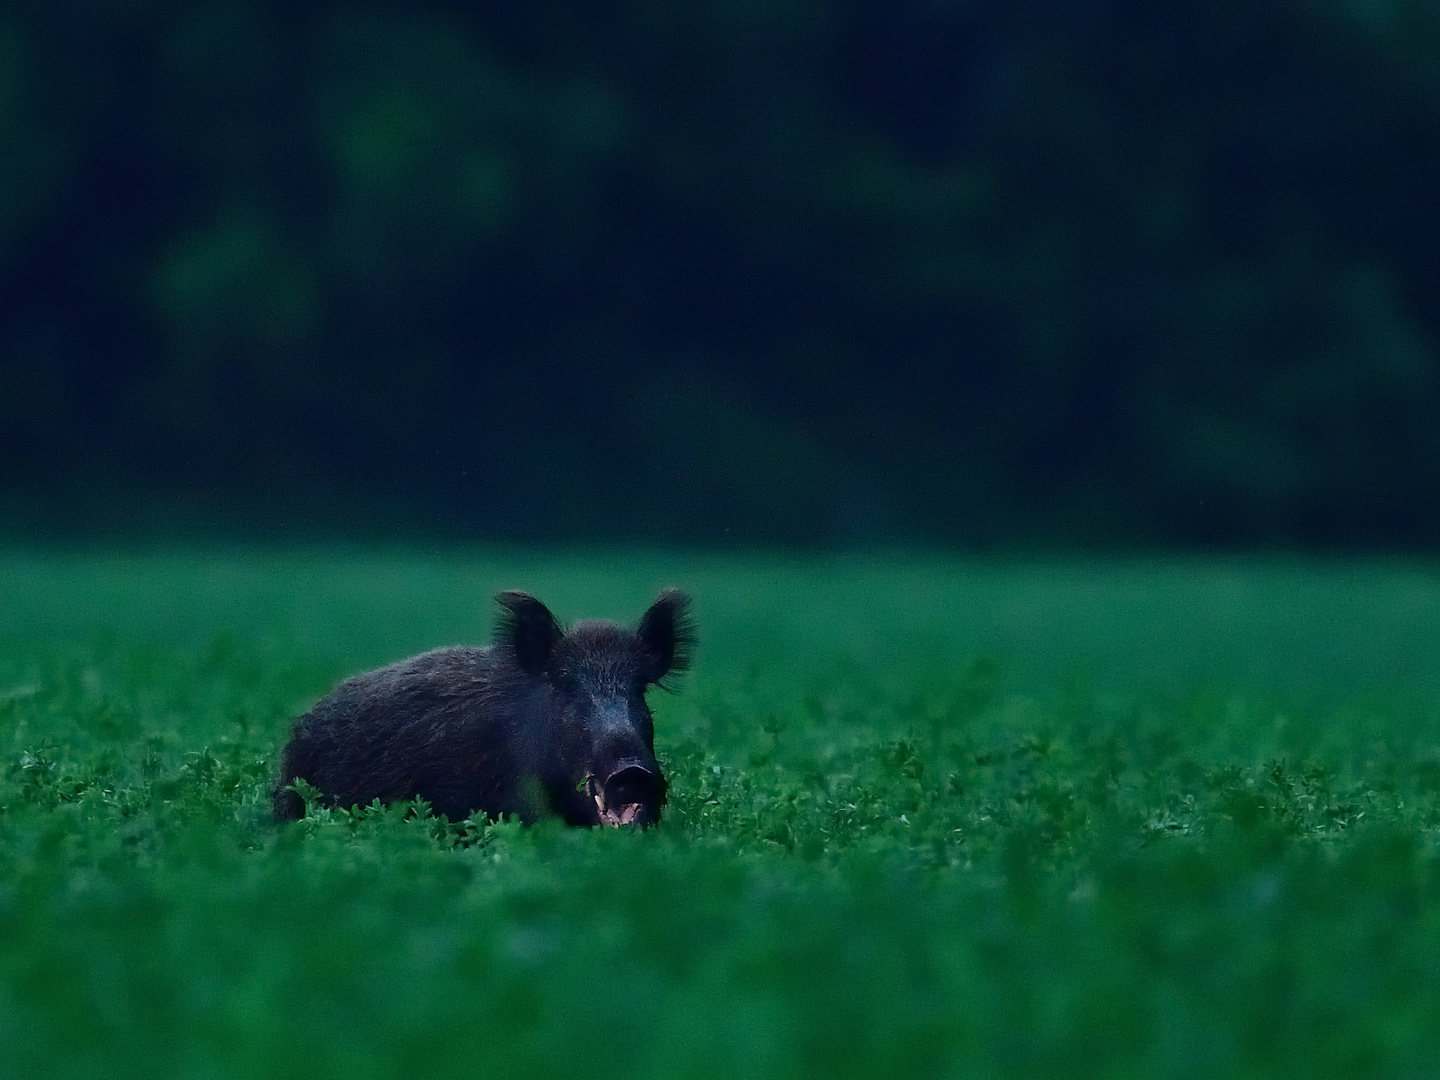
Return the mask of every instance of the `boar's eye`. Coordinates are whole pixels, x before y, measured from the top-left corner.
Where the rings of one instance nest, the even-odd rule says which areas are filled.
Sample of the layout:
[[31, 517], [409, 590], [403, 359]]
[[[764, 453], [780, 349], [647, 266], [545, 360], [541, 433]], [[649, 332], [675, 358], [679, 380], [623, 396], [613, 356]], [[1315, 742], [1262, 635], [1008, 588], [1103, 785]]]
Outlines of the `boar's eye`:
[[688, 667], [696, 640], [693, 622], [689, 612], [690, 598], [679, 589], [667, 589], [642, 616], [636, 631], [639, 648], [639, 674], [645, 684], [660, 684], [667, 674], [683, 671]]
[[497, 627], [496, 642], [512, 648], [521, 670], [529, 674], [540, 674], [546, 669], [556, 644], [563, 635], [563, 631], [547, 607], [531, 595], [518, 591], [505, 591], [494, 598], [503, 610]]

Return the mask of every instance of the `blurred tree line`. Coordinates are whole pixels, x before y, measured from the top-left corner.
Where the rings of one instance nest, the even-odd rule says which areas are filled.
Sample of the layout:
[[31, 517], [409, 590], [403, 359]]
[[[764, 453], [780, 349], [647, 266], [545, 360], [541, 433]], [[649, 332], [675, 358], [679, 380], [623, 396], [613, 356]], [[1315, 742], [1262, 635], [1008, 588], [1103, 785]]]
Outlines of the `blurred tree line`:
[[134, 516], [147, 499], [218, 520], [476, 536], [780, 542], [1430, 544], [1440, 538], [1440, 11], [1431, 0], [742, 0], [335, 4], [287, 0], [14, 0], [0, 9], [0, 505], [10, 519], [73, 526]]

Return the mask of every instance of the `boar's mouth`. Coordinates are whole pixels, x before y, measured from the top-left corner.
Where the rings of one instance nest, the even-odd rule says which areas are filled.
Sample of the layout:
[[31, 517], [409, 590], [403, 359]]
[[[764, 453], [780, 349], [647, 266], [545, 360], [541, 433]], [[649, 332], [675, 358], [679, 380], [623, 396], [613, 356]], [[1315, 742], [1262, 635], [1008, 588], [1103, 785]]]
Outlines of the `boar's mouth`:
[[649, 768], [637, 762], [630, 761], [622, 763], [611, 771], [602, 784], [591, 777], [587, 786], [587, 794], [595, 800], [598, 823], [605, 826], [644, 825], [653, 821], [658, 800], [658, 785], [655, 773]]

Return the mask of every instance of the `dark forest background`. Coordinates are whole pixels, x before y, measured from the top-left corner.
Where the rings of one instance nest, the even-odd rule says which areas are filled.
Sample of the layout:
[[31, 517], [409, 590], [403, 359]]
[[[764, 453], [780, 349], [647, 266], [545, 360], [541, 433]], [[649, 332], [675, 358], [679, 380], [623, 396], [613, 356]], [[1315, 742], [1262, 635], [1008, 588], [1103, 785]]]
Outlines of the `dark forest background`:
[[377, 3], [13, 1], [0, 7], [0, 511], [10, 533], [80, 533], [194, 527], [261, 532], [741, 544], [1141, 545], [1425, 548], [1440, 538], [1440, 8], [1427, 0], [846, 0]]

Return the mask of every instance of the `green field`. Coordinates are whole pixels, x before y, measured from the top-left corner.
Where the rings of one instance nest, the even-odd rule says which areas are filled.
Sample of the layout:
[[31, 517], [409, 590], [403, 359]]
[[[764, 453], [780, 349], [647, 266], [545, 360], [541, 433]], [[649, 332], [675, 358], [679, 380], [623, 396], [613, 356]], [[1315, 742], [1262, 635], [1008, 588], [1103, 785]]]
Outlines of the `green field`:
[[[982, 562], [917, 558], [752, 559], [621, 553], [221, 552], [98, 554], [12, 551], [0, 555], [0, 1077], [956, 1077], [1429, 1077], [1440, 1045], [1440, 574], [1427, 564], [1283, 561]], [[268, 819], [269, 776], [292, 719], [343, 675], [440, 644], [487, 640], [496, 589], [528, 588], [561, 616], [632, 618], [667, 584], [693, 592], [702, 642], [677, 695], [654, 694], [658, 751], [672, 782], [666, 820], [648, 833], [439, 822], [416, 807], [321, 814], [280, 829]]]

